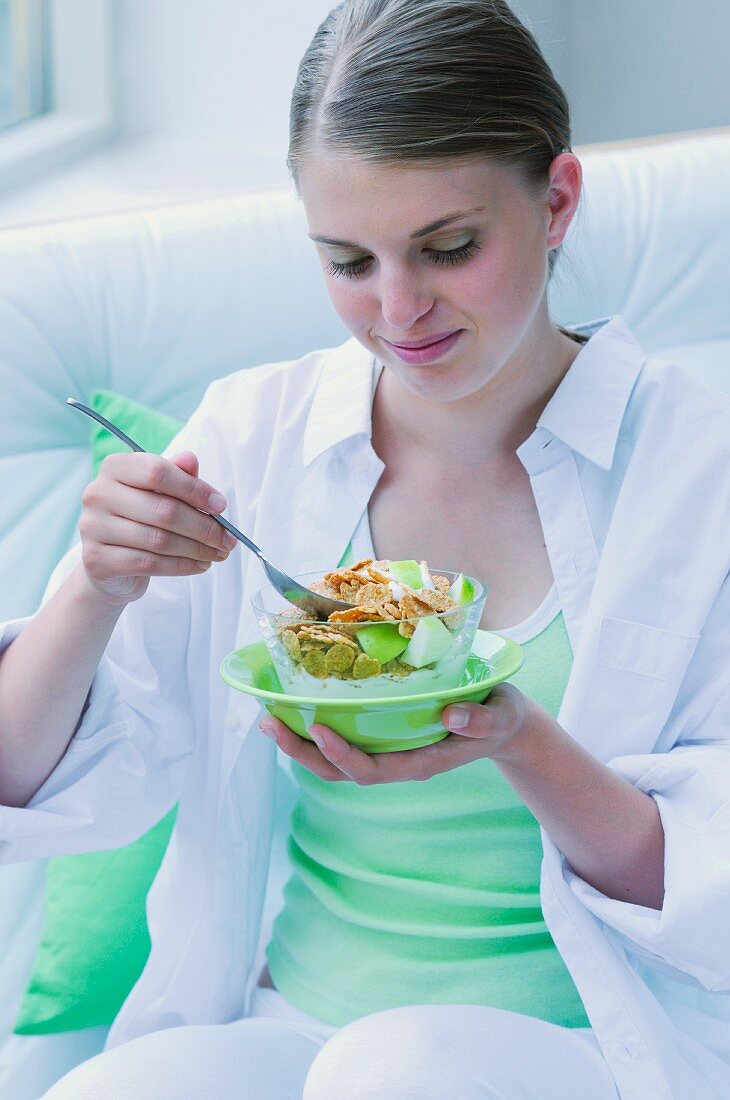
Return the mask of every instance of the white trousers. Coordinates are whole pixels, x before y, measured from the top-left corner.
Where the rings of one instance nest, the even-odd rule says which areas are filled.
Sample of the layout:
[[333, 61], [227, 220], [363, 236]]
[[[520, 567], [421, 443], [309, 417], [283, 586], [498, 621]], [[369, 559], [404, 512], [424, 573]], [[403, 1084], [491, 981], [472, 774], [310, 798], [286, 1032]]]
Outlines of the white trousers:
[[256, 988], [249, 1017], [223, 1025], [192, 1025], [154, 1032], [106, 1051], [77, 1066], [44, 1094], [42, 1100], [345, 1100], [586, 1100], [617, 1100], [618, 1092], [591, 1029], [568, 1029], [510, 1011], [479, 1006], [427, 1005], [390, 1009], [366, 1016], [338, 1029], [299, 1011], [275, 990]]

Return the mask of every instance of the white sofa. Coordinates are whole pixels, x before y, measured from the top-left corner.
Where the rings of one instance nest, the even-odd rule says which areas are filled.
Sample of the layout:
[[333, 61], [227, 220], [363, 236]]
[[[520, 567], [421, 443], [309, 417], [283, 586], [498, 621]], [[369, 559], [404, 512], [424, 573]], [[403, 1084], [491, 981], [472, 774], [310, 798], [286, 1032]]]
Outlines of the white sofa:
[[[113, 389], [182, 419], [192, 411], [210, 380], [257, 363], [297, 357], [309, 349], [334, 345], [350, 336], [331, 308], [301, 206], [290, 191], [284, 190], [62, 222], [0, 233], [0, 568], [0, 619], [31, 613], [37, 607], [54, 564], [76, 540], [81, 491], [91, 477], [87, 421], [64, 404], [68, 395], [83, 399], [95, 386]], [[674, 360], [709, 383], [730, 393], [730, 131], [680, 135], [675, 139], [582, 149], [586, 194], [551, 286], [553, 317], [567, 325], [620, 312], [649, 351]], [[14, 1036], [11, 1031], [37, 946], [43, 913], [44, 863], [0, 867], [0, 1097], [4, 1100], [34, 1100], [71, 1066], [101, 1050], [107, 1028], [49, 1036]], [[281, 879], [286, 869], [279, 850], [275, 873]], [[278, 898], [272, 888], [269, 919]]]

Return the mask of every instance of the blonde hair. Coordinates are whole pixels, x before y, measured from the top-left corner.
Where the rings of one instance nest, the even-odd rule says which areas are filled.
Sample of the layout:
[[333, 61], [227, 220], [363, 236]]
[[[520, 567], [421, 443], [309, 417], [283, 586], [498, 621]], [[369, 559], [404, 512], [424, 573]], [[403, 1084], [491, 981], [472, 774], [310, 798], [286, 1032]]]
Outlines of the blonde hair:
[[[300, 63], [291, 100], [288, 166], [297, 194], [299, 169], [313, 147], [382, 163], [495, 159], [518, 168], [528, 185], [547, 185], [549, 164], [559, 153], [570, 151], [570, 115], [568, 101], [533, 36], [503, 0], [343, 0], [320, 24]], [[548, 256], [551, 275], [557, 249]]]

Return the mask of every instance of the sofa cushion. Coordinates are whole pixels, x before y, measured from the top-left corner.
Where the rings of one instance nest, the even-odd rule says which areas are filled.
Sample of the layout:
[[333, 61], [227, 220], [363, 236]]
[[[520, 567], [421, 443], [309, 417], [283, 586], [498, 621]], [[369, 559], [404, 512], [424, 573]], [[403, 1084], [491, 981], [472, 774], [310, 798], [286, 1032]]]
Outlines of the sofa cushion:
[[[182, 427], [181, 422], [142, 403], [130, 399], [106, 389], [91, 390], [89, 401], [90, 407], [122, 430], [147, 451], [161, 453]], [[100, 424], [89, 420], [91, 428], [92, 467], [95, 478], [98, 473], [103, 459], [111, 454], [129, 451], [128, 447]]]
[[[146, 896], [165, 852], [176, 814], [175, 808], [154, 827], [132, 844], [116, 850], [55, 858], [48, 861], [43, 929], [30, 980], [25, 990], [14, 1029], [16, 1034], [31, 1036], [110, 1025], [144, 967], [150, 948], [145, 911]], [[146, 449], [160, 453], [181, 427], [178, 421], [105, 389], [91, 393], [89, 404]], [[129, 449], [101, 426], [91, 421], [92, 465], [96, 475], [105, 455]]]

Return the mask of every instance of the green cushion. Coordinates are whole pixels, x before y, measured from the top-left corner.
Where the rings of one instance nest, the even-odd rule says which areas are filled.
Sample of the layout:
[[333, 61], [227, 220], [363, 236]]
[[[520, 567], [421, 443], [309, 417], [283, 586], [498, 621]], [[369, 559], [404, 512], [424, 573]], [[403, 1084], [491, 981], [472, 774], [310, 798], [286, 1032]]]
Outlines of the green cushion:
[[[30, 980], [24, 993], [14, 1031], [19, 1034], [45, 1034], [111, 1024], [146, 963], [150, 948], [145, 909], [146, 895], [162, 860], [177, 813], [176, 807], [146, 834], [119, 850], [53, 858], [48, 862], [44, 922], [41, 939]], [[91, 393], [88, 404], [126, 432], [147, 450], [161, 452], [182, 426], [172, 418], [109, 391], [98, 390]], [[105, 455], [129, 448], [95, 422], [92, 431], [92, 461], [95, 475]]]
[[[92, 408], [121, 429], [148, 452], [161, 453], [183, 425], [176, 420], [145, 405], [131, 400], [111, 391], [100, 389], [91, 392], [88, 403]], [[88, 421], [91, 425], [92, 466], [95, 477], [98, 473], [103, 459], [111, 453], [130, 452], [126, 445], [96, 421]]]

